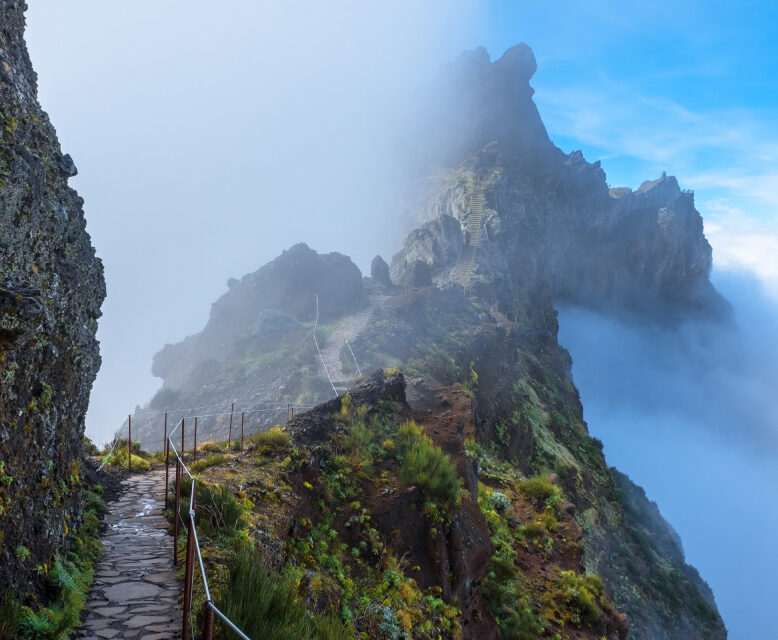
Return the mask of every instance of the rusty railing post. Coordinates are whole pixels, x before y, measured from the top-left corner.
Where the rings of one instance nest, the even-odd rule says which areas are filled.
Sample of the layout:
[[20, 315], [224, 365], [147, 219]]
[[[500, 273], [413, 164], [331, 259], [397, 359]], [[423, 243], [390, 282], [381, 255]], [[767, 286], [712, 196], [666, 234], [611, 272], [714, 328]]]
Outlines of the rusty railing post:
[[206, 603], [206, 607], [202, 631], [202, 640], [213, 640], [214, 616], [214, 612], [211, 606], [210, 607], [210, 601]]
[[174, 519], [174, 536], [173, 563], [175, 567], [178, 562], [177, 545], [180, 523], [180, 504], [181, 482], [181, 474], [182, 472], [180, 459], [176, 458], [176, 466], [175, 481], [176, 487], [175, 496]]
[[194, 434], [193, 457], [193, 461], [196, 461], [197, 457], [197, 433], [198, 421], [198, 417], [195, 417], [194, 428]]
[[241, 435], [240, 446], [240, 450], [243, 451], [244, 439], [244, 422], [245, 412], [241, 412]]
[[128, 472], [131, 472], [131, 457], [132, 453], [131, 452], [132, 447], [131, 428], [131, 415], [128, 415]]
[[232, 402], [230, 415], [228, 435], [228, 441], [227, 450], [229, 450], [231, 445], [231, 437], [233, 420], [234, 406], [234, 402]]
[[194, 511], [196, 503], [196, 482], [193, 478], [191, 486], [191, 491], [187, 530], [188, 528], [186, 554], [183, 612], [182, 631], [182, 640], [187, 640], [189, 633], [189, 618], [191, 611], [191, 606], [193, 586], [194, 550]]
[[185, 420], [186, 419], [182, 418], [181, 423], [181, 449], [180, 458], [183, 463], [185, 456], [185, 448], [184, 450], [185, 442]]
[[165, 459], [165, 504], [164, 508], [167, 509], [169, 500], [169, 445], [167, 433], [167, 425], [168, 415], [166, 411], [164, 418], [164, 433], [163, 452]]

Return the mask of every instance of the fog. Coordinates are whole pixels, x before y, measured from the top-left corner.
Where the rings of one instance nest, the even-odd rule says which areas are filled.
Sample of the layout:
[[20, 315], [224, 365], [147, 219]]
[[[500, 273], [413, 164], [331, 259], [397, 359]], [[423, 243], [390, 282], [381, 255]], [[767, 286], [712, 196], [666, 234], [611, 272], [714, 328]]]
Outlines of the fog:
[[107, 440], [136, 403], [149, 399], [161, 384], [149, 374], [152, 355], [167, 342], [175, 342], [203, 328], [211, 303], [226, 291], [226, 280], [255, 270], [293, 244], [303, 241], [320, 252], [336, 250], [350, 255], [364, 272], [376, 252], [390, 258], [410, 223], [398, 218], [399, 203], [409, 179], [403, 168], [410, 142], [397, 136], [418, 109], [421, 84], [463, 48], [462, 33], [478, 23], [474, 3], [421, 2], [363, 3], [353, 0], [342, 2], [231, 3], [228, 10], [205, 1], [107, 3], [96, 0], [34, 0], [28, 11], [27, 42], [39, 78], [40, 100], [57, 127], [64, 152], [72, 154], [81, 174], [70, 182], [86, 199], [87, 228], [105, 265], [108, 293], [99, 327], [103, 364], [93, 391], [86, 432], [99, 442]]
[[[233, 2], [224, 7], [201, 0], [121, 3], [96, 0], [29, 0], [27, 42], [39, 78], [40, 100], [57, 128], [64, 152], [72, 155], [81, 173], [70, 182], [86, 199], [87, 228], [105, 266], [108, 291], [98, 334], [103, 360], [87, 418], [87, 433], [99, 442], [106, 442], [136, 404], [150, 398], [161, 383], [149, 371], [154, 352], [203, 328], [211, 305], [226, 289], [226, 280], [253, 271], [294, 243], [304, 241], [317, 250], [349, 253], [364, 272], [376, 252], [390, 258], [409, 225], [398, 205], [411, 179], [403, 162], [418, 149], [397, 134], [417, 115], [425, 82], [463, 49], [486, 43], [493, 57], [523, 39], [539, 52], [538, 102], [553, 139], [565, 149], [584, 148], [590, 161], [605, 156], [609, 177], [627, 185], [635, 159], [643, 180], [665, 169], [685, 180], [693, 169], [668, 152], [668, 141], [694, 146], [721, 133], [722, 113], [683, 113], [697, 125], [689, 136], [688, 120], [678, 120], [677, 98], [727, 106], [726, 97], [747, 100], [749, 77], [761, 88], [776, 50], [770, 20], [755, 14], [765, 33], [758, 40], [738, 22], [753, 14], [729, 7], [715, 29], [699, 6], [628, 7], [617, 3], [563, 3], [549, 11], [543, 3], [412, 2]], [[723, 271], [714, 274], [720, 291], [734, 304], [736, 325], [730, 328], [692, 323], [671, 329], [615, 320], [576, 308], [561, 309], [560, 339], [570, 350], [590, 430], [604, 441], [607, 459], [644, 487], [683, 538], [689, 560], [711, 584], [733, 640], [772, 636], [765, 623], [778, 587], [778, 555], [770, 542], [778, 517], [776, 456], [778, 401], [773, 389], [778, 371], [778, 343], [769, 334], [778, 319], [778, 306], [752, 278]], [[668, 93], [657, 118], [649, 108], [666, 70], [694, 95]], [[737, 159], [752, 158], [761, 170], [775, 152], [752, 152], [765, 135], [735, 147]], [[728, 66], [739, 73], [704, 84], [711, 70]], [[701, 145], [706, 162], [721, 155]], [[722, 155], [727, 175], [735, 159]], [[607, 63], [619, 68], [611, 78], [604, 68]], [[766, 111], [770, 131], [776, 120]]]
[[572, 352], [574, 380], [581, 393], [585, 418], [593, 435], [603, 440], [606, 459], [641, 485], [682, 537], [688, 560], [710, 584], [732, 640], [774, 636], [774, 625], [764, 613], [771, 610], [778, 587], [778, 553], [772, 540], [778, 521], [778, 394], [774, 393], [778, 372], [778, 343], [774, 336], [778, 320], [778, 305], [755, 277], [730, 271], [716, 271], [713, 282], [734, 307], [735, 325], [730, 327], [691, 322], [675, 328], [648, 327], [634, 318], [619, 320], [574, 307], [560, 309], [560, 342]]

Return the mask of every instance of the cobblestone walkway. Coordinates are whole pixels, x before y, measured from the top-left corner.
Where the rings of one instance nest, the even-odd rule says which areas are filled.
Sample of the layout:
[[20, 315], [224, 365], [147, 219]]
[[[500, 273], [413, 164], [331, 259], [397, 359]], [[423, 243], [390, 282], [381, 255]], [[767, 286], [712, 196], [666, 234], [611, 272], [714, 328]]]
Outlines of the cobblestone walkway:
[[170, 640], [180, 635], [181, 623], [181, 610], [177, 601], [179, 590], [172, 563], [172, 538], [166, 533], [167, 521], [163, 515], [164, 489], [164, 469], [147, 474], [131, 476], [122, 482], [127, 490], [119, 499], [108, 504], [109, 511], [104, 520], [108, 528], [101, 537], [105, 555], [96, 566], [94, 583], [86, 605], [87, 617], [76, 638], [91, 640], [113, 639]]

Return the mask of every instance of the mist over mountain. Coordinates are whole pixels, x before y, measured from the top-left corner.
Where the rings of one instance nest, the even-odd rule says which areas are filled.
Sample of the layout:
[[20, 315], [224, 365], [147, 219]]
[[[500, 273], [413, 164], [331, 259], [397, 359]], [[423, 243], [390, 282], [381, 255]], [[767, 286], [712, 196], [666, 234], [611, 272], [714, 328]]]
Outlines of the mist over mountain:
[[764, 620], [743, 614], [753, 606], [767, 606], [778, 586], [775, 576], [778, 556], [763, 535], [764, 528], [774, 527], [777, 501], [767, 488], [776, 485], [777, 432], [775, 420], [778, 410], [773, 389], [777, 373], [778, 348], [768, 335], [778, 318], [777, 302], [756, 279], [740, 273], [714, 271], [714, 280], [733, 308], [733, 322], [725, 324], [689, 320], [677, 326], [650, 325], [633, 317], [613, 318], [571, 305], [560, 308], [560, 342], [573, 354], [573, 374], [585, 407], [584, 413], [592, 433], [604, 441], [606, 457], [644, 487], [681, 534], [689, 558], [710, 581], [725, 619], [734, 621], [731, 638], [749, 638], [767, 634]]
[[[682, 332], [689, 321], [710, 328], [710, 340], [731, 330], [731, 308], [710, 282], [711, 252], [692, 193], [681, 190], [675, 178], [663, 175], [634, 190], [609, 188], [599, 163], [588, 163], [580, 152], [564, 153], [550, 141], [533, 101], [529, 81], [536, 68], [533, 52], [522, 43], [493, 63], [483, 49], [464, 54], [442, 71], [435, 84], [444, 96], [458, 96], [429, 129], [427, 151], [414, 160], [419, 177], [403, 212], [418, 225], [388, 262], [376, 256], [370, 277], [360, 279], [357, 267], [341, 254], [318, 254], [306, 245], [295, 245], [259, 270], [229, 283], [229, 291], [214, 303], [206, 329], [157, 353], [153, 369], [165, 382], [153, 401], [134, 415], [137, 436], [151, 448], [157, 443], [161, 412], [168, 411], [172, 419], [195, 414], [177, 409], [236, 401], [252, 432], [286, 419], [282, 411], [259, 410], [254, 407], [314, 404], [343, 393], [362, 372], [398, 366], [411, 380], [402, 394], [391, 381], [393, 399], [420, 411], [419, 399], [464, 386], [472, 392], [472, 407], [457, 409], [485, 453], [480, 462], [487, 469], [493, 454], [527, 476], [552, 472], [571, 502], [584, 554], [569, 566], [600, 575], [614, 604], [629, 620], [630, 637], [649, 640], [664, 633], [683, 638], [722, 638], [727, 636], [710, 589], [686, 560], [679, 537], [645, 496], [627, 477], [607, 468], [598, 443], [588, 436], [567, 352], [559, 346], [556, 304], [577, 304], [599, 317], [646, 327], [646, 333]], [[328, 410], [346, 410], [339, 398], [289, 424], [308, 446], [329, 446]], [[200, 420], [201, 439], [225, 430], [225, 415]], [[601, 614], [604, 635], [625, 633], [618, 620]], [[498, 629], [506, 629], [507, 618], [495, 607], [488, 609]], [[437, 562], [470, 566], [449, 549]], [[480, 602], [481, 591], [468, 594], [463, 602]], [[492, 580], [479, 572], [466, 578], [476, 582]], [[692, 361], [702, 353], [687, 348]], [[480, 527], [466, 517], [462, 526]], [[540, 584], [528, 577], [530, 591]]]
[[[435, 71], [436, 59], [475, 41], [460, 26], [482, 13], [478, 2], [309, 5], [239, 3], [218, 13], [207, 2], [117, 5], [42, 2], [28, 12], [50, 22], [38, 35], [65, 63], [47, 87], [74, 99], [77, 126], [63, 126], [63, 140], [89, 181], [90, 238], [74, 179], [79, 173], [42, 108], [25, 38], [25, 0], [0, 0], [0, 526], [0, 638], [59, 640], [83, 622], [79, 637], [121, 635], [117, 610], [133, 635], [180, 630], [178, 600], [195, 605], [183, 624], [207, 624], [208, 594], [176, 599], [180, 579], [161, 557], [164, 439], [174, 424], [192, 494], [167, 501], [169, 522], [184, 522], [215, 601], [256, 638], [279, 633], [312, 640], [370, 637], [379, 640], [715, 640], [771, 637], [778, 559], [769, 535], [778, 523], [778, 402], [774, 395], [778, 349], [767, 328], [778, 325], [778, 298], [750, 276], [711, 268], [746, 264], [766, 278], [774, 277], [774, 235], [762, 238], [745, 212], [727, 249], [715, 260], [699, 210], [732, 214], [731, 200], [710, 200], [710, 193], [739, 193], [749, 202], [774, 203], [774, 145], [769, 128], [722, 110], [727, 86], [743, 101], [764, 100], [763, 77], [736, 69], [743, 58], [721, 46], [714, 76], [741, 75], [747, 81], [704, 86], [667, 41], [713, 38], [708, 18], [674, 7], [556, 7], [564, 25], [597, 13], [608, 37], [582, 23], [553, 35], [569, 43], [540, 59], [565, 86], [544, 83], [543, 117], [554, 125], [554, 144], [533, 98], [538, 62], [528, 44], [514, 45], [493, 61], [483, 46], [463, 52]], [[652, 83], [667, 70], [713, 112], [643, 94], [623, 74], [617, 90], [587, 74], [600, 63], [586, 49], [617, 52], [638, 30], [652, 35], [635, 76]], [[107, 363], [89, 418], [99, 433], [133, 393], [139, 405], [102, 453], [83, 435], [90, 393], [102, 360]], [[154, 473], [96, 485], [91, 468], [108, 464]], [[101, 494], [119, 501], [107, 537], [98, 532]], [[616, 175], [629, 175], [633, 188], [611, 184], [598, 160], [620, 154]], [[155, 393], [136, 365], [145, 358], [162, 386]], [[238, 586], [241, 570], [263, 580], [261, 589]], [[727, 230], [713, 219], [708, 235], [719, 248]], [[92, 245], [100, 246], [114, 295], [107, 299], [102, 265]], [[105, 354], [98, 351], [97, 321], [105, 309]], [[110, 537], [133, 542], [134, 559], [114, 547]], [[144, 610], [135, 589], [163, 595]], [[258, 594], [284, 606], [257, 614]], [[624, 166], [650, 166], [642, 183]], [[112, 559], [101, 572], [99, 536]], [[136, 347], [167, 343], [153, 357]], [[79, 153], [99, 137], [98, 154]], [[721, 160], [734, 149], [748, 161]], [[635, 57], [618, 61], [632, 75]], [[680, 185], [702, 186], [702, 198]]]

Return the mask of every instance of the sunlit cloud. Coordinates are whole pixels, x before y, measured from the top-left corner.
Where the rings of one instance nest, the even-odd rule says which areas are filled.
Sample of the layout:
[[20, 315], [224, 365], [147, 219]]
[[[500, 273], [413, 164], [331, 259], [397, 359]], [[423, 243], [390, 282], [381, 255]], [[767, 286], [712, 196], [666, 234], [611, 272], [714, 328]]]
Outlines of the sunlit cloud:
[[757, 277], [765, 292], [778, 300], [778, 225], [765, 224], [739, 210], [721, 203], [711, 202], [707, 206], [715, 213], [705, 222], [705, 233], [714, 250], [714, 260], [715, 268], [722, 271], [747, 272]]

